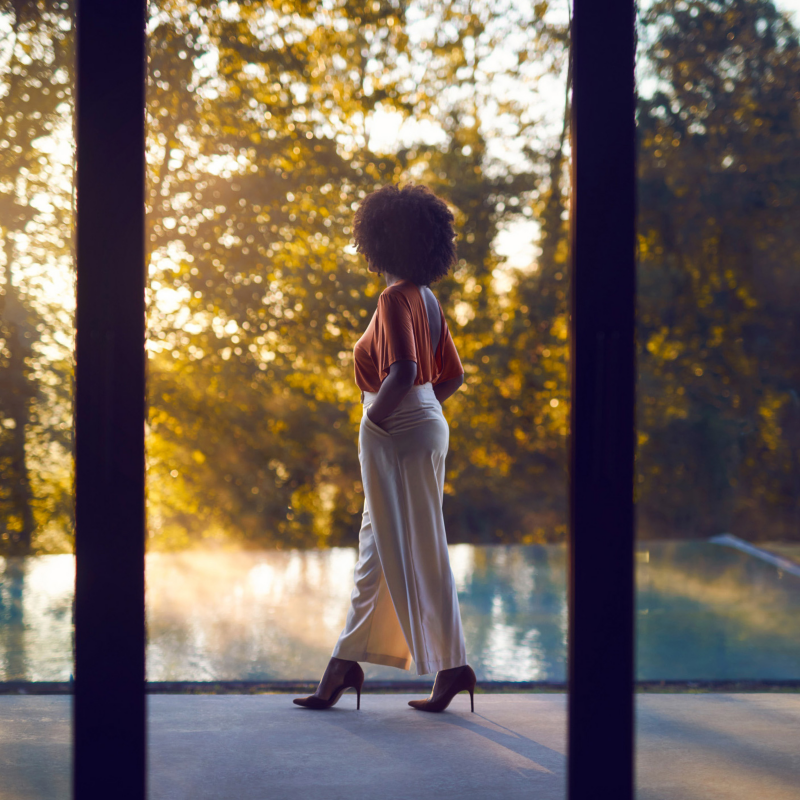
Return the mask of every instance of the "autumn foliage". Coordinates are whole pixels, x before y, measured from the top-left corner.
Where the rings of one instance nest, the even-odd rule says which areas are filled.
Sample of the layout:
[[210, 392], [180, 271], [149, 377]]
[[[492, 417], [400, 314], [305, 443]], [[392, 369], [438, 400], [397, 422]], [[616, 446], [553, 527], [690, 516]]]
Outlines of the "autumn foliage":
[[[466, 383], [445, 408], [452, 428], [445, 510], [450, 540], [475, 542], [560, 542], [566, 534], [568, 386], [569, 24], [566, 11], [546, 3], [490, 2], [166, 2], [153, 5], [149, 29], [148, 124], [149, 375], [148, 478], [150, 545], [165, 549], [228, 541], [250, 547], [305, 547], [355, 543], [363, 500], [356, 448], [359, 394], [353, 382], [352, 347], [372, 314], [382, 285], [351, 246], [353, 213], [363, 196], [385, 183], [422, 182], [446, 200], [456, 217], [458, 260], [453, 274], [435, 286], [466, 369]], [[750, 539], [800, 538], [800, 143], [800, 52], [795, 29], [767, 0], [665, 1], [652, 3], [640, 19], [638, 386], [637, 500], [640, 537], [704, 536], [729, 531]], [[72, 6], [43, 2], [2, 4], [3, 26], [15, 35], [3, 45], [3, 139], [14, 146], [0, 154], [0, 227], [5, 249], [0, 361], [1, 545], [9, 552], [69, 547], [69, 401], [63, 389], [69, 362], [50, 340], [69, 341], [69, 302], [56, 303], [37, 275], [42, 262], [69, 277], [69, 174], [42, 142], [70, 132]], [[509, 227], [536, 244], [529, 266], [507, 267], [499, 243]], [[401, 130], [388, 146], [376, 139], [381, 124]]]

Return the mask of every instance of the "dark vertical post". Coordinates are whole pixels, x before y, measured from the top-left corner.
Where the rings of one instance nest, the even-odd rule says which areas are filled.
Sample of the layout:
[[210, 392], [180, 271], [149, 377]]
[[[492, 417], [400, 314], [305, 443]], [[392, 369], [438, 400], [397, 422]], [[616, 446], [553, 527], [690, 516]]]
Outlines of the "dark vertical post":
[[74, 800], [113, 797], [117, 800], [142, 800], [145, 795], [145, 770], [144, 461], [145, 385], [144, 316], [144, 198], [145, 0], [79, 0], [77, 7], [77, 319], [75, 417], [76, 588], [75, 601]]
[[635, 282], [635, 164], [634, 5], [632, 0], [574, 0], [572, 153], [573, 161], [571, 354], [572, 386], [570, 517], [569, 728], [568, 800], [594, 800], [599, 796], [623, 800], [633, 799], [634, 555], [633, 477], [635, 360], [634, 341]]

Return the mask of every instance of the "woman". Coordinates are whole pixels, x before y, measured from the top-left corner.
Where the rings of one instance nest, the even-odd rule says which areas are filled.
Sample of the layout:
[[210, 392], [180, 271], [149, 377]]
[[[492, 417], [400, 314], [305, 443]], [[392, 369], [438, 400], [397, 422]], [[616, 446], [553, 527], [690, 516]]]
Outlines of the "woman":
[[386, 186], [366, 197], [355, 214], [354, 235], [358, 250], [366, 257], [370, 271], [383, 274], [388, 285], [379, 297], [377, 311], [354, 349], [355, 379], [362, 392], [363, 414], [358, 439], [365, 499], [354, 588], [346, 624], [315, 694], [293, 702], [310, 709], [329, 708], [347, 688], [356, 688], [358, 708], [364, 676], [359, 660], [409, 670], [413, 659], [419, 674], [437, 673], [430, 698], [408, 703], [414, 708], [427, 711], [443, 711], [458, 691], [469, 691], [473, 711], [475, 675], [468, 664], [455, 584], [449, 561], [442, 509], [445, 461], [450, 433], [441, 406], [463, 383], [463, 369], [440, 306], [428, 285], [445, 276], [456, 261], [452, 215], [444, 202], [423, 186]]

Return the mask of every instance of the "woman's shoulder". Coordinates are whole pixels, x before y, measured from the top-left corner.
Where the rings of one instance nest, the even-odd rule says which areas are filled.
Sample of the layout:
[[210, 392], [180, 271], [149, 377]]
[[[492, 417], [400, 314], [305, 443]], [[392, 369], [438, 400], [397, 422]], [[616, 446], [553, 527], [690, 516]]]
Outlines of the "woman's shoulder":
[[379, 297], [379, 308], [382, 303], [395, 304], [411, 305], [420, 294], [420, 290], [416, 285], [409, 281], [400, 281], [385, 288]]

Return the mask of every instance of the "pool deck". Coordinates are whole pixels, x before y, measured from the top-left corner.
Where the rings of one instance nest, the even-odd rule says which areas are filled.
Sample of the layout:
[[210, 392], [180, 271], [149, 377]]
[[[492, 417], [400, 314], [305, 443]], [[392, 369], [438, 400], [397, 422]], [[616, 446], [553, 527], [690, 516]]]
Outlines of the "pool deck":
[[[560, 694], [476, 694], [476, 714], [470, 714], [467, 694], [459, 696], [444, 715], [415, 712], [405, 704], [413, 695], [364, 694], [360, 713], [355, 711], [355, 697], [348, 694], [330, 711], [314, 712], [295, 707], [288, 695], [150, 695], [150, 800], [295, 800], [398, 800], [402, 799], [473, 800], [486, 798], [560, 800], [565, 796], [566, 695]], [[644, 800], [800, 800], [800, 694], [747, 694], [638, 694], [637, 798]], [[70, 698], [61, 696], [0, 696], [0, 799], [11, 800], [64, 800], [69, 797]]]

